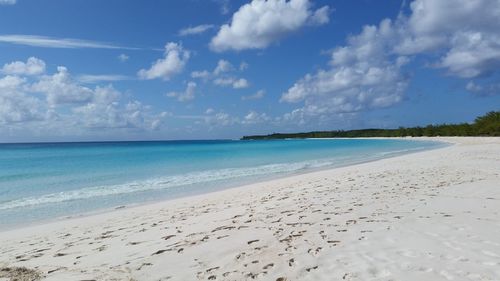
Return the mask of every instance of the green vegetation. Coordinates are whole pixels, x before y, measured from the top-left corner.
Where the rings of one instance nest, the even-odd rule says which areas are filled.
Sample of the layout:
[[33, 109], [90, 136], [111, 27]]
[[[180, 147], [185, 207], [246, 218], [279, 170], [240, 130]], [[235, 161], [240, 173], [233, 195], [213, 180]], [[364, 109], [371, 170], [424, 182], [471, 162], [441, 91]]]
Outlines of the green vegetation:
[[276, 133], [268, 135], [243, 136], [242, 140], [273, 139], [298, 138], [345, 138], [368, 137], [401, 137], [410, 136], [414, 137], [423, 136], [500, 136], [500, 111], [493, 111], [475, 119], [473, 124], [464, 123], [455, 124], [430, 125], [423, 127], [415, 127], [407, 128], [401, 127], [397, 129], [367, 129], [343, 131], [344, 130], [328, 131], [320, 131], [301, 133]]

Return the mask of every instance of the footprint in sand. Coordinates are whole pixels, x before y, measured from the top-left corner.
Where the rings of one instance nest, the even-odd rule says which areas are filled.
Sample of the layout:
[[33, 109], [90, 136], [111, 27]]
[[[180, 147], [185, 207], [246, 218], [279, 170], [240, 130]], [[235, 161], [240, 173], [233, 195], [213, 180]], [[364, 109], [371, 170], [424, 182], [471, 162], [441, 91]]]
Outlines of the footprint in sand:
[[274, 263], [270, 263], [266, 265], [262, 268], [265, 270], [269, 268], [272, 268], [274, 265]]
[[500, 258], [500, 255], [497, 254], [489, 251], [483, 250], [482, 252], [483, 254], [491, 257]]

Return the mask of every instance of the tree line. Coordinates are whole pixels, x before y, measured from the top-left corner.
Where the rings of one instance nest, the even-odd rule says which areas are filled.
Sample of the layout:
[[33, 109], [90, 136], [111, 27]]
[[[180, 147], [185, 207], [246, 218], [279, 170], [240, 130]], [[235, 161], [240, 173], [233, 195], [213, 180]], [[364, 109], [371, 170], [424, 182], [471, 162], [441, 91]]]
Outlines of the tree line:
[[242, 140], [280, 139], [291, 138], [345, 138], [368, 137], [400, 137], [413, 136], [411, 137], [427, 136], [431, 137], [436, 136], [500, 136], [500, 111], [491, 111], [482, 116], [476, 118], [472, 124], [467, 123], [453, 124], [429, 125], [422, 127], [419, 126], [410, 128], [400, 127], [396, 129], [370, 129], [348, 130], [320, 131], [316, 131], [300, 133], [275, 133], [267, 135], [263, 135], [243, 136]]

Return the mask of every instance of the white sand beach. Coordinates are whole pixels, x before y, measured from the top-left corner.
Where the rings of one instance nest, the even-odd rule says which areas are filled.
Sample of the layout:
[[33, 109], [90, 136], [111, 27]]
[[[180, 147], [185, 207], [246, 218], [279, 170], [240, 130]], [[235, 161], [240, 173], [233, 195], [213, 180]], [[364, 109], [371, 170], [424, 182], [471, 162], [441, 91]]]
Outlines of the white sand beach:
[[230, 189], [222, 191], [109, 212], [80, 218], [65, 219], [45, 224], [0, 232], [0, 280], [30, 280], [37, 275], [46, 280], [500, 280], [500, 138], [440, 138], [455, 144], [448, 147], [340, 168], [309, 173]]

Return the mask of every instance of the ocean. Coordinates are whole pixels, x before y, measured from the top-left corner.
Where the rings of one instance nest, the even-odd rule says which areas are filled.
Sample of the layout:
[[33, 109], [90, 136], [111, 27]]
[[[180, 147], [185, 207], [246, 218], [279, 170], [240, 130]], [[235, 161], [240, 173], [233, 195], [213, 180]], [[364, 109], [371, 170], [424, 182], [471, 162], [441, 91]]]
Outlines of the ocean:
[[394, 139], [294, 139], [287, 140], [251, 141], [228, 140], [190, 141], [111, 142], [7, 144], [0, 144], [0, 228], [2, 229], [106, 210], [125, 205], [133, 205], [215, 191], [240, 185], [314, 170], [344, 166], [444, 146], [441, 142]]

